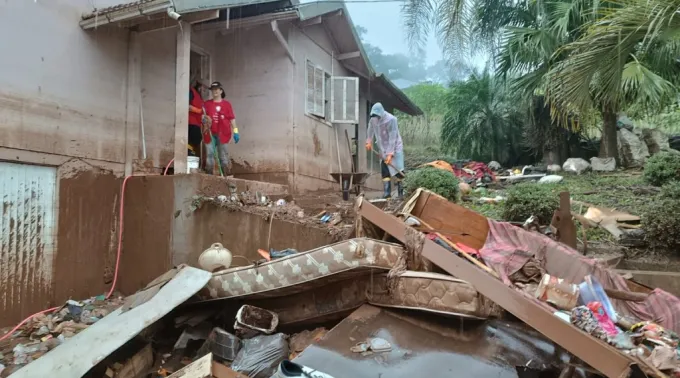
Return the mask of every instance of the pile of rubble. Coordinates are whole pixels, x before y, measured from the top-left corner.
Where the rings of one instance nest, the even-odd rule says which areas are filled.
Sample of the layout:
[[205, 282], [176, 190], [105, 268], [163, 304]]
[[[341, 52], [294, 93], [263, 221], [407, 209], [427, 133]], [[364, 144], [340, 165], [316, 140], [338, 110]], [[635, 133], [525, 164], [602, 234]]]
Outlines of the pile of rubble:
[[[130, 297], [104, 301], [99, 297], [83, 302], [69, 301], [65, 306], [30, 320], [8, 339], [26, 338], [27, 342], [14, 342], [2, 376], [13, 373], [13, 377], [78, 376], [135, 378], [140, 377], [230, 378], [309, 377], [376, 377], [447, 376], [453, 374], [464, 376], [536, 376], [540, 373], [569, 378], [580, 372], [597, 372], [609, 377], [627, 377], [633, 370], [660, 377], [680, 374], [677, 333], [680, 326], [680, 299], [658, 289], [651, 289], [622, 277], [560, 242], [510, 224], [495, 222], [425, 190], [419, 190], [391, 215], [360, 196], [356, 202], [355, 238], [305, 251], [275, 251], [253, 265], [231, 266], [231, 253], [224, 247], [205, 250], [196, 267], [180, 266], [166, 273]], [[333, 216], [326, 213], [312, 219], [332, 222]], [[519, 320], [500, 320], [507, 311]], [[211, 203], [222, 204], [224, 199], [212, 198]]]

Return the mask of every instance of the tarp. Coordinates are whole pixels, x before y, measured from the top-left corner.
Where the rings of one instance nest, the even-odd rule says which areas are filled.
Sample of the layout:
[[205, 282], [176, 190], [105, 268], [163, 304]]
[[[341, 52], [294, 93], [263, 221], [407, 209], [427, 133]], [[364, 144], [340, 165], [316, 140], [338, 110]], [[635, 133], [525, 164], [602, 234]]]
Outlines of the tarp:
[[[530, 232], [508, 223], [489, 220], [489, 232], [487, 240], [480, 253], [485, 262], [497, 272], [504, 283], [511, 285], [508, 276], [517, 271], [533, 257], [540, 261], [546, 273], [574, 284], [580, 284], [587, 275], [592, 275], [601, 283], [604, 288], [625, 291], [630, 291], [625, 279], [615, 272], [599, 264], [597, 260], [585, 257], [577, 251], [538, 233]], [[657, 288], [650, 293], [645, 301], [641, 302], [623, 301], [609, 298], [618, 314], [632, 316], [641, 320], [650, 320], [666, 328], [680, 333], [680, 299], [672, 294]]]

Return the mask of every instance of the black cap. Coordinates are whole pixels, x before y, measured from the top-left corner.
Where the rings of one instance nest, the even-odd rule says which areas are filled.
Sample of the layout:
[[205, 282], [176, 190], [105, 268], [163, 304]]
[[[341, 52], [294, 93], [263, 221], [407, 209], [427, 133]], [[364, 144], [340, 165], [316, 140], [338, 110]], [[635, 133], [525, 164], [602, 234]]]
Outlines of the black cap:
[[214, 82], [210, 85], [210, 89], [218, 88], [223, 89], [222, 84], [220, 82], [216, 81]]

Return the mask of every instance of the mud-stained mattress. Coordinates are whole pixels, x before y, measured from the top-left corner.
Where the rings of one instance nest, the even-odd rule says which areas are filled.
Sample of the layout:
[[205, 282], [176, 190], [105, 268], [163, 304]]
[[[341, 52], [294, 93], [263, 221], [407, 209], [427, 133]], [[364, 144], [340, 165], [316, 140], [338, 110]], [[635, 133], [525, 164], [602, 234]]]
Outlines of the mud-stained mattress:
[[447, 275], [429, 272], [404, 271], [391, 282], [389, 278], [385, 278], [386, 291], [374, 286], [372, 292], [367, 292], [368, 303], [379, 306], [409, 309], [474, 318], [486, 318], [500, 315], [502, 310], [500, 307], [482, 295], [469, 283]]
[[214, 273], [205, 290], [200, 293], [208, 299], [223, 299], [247, 296], [251, 299], [285, 296], [305, 291], [334, 282], [349, 280], [375, 272], [387, 272], [394, 266], [400, 256], [404, 253], [404, 249], [399, 245], [366, 238], [355, 238], [286, 257], [262, 264], [234, 268]]
[[406, 271], [392, 278], [388, 278], [386, 273], [380, 272], [352, 279], [311, 287], [307, 290], [295, 294], [273, 298], [252, 299], [248, 296], [241, 297], [244, 303], [268, 309], [277, 313], [281, 324], [318, 323], [328, 320], [342, 318], [355, 309], [367, 303], [382, 307], [400, 308], [452, 316], [481, 319], [499, 316], [502, 309], [476, 291], [470, 284], [447, 275], [434, 273]]

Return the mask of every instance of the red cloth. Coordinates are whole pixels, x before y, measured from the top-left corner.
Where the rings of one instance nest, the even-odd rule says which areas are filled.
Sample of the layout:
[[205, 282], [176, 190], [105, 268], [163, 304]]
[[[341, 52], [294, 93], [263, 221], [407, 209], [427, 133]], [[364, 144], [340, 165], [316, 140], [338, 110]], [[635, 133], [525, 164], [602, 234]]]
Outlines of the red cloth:
[[[548, 274], [574, 284], [582, 283], [586, 275], [592, 275], [606, 288], [624, 291], [630, 291], [624, 278], [615, 272], [599, 264], [596, 260], [585, 257], [578, 252], [539, 233], [527, 231], [508, 223], [497, 222], [489, 220], [490, 228], [486, 243], [479, 251], [484, 261], [499, 274], [502, 281], [508, 285], [512, 286], [508, 276], [517, 271], [533, 257], [537, 259]], [[622, 301], [610, 298], [611, 302], [618, 314], [633, 316], [642, 320], [650, 320], [666, 328], [680, 333], [680, 298], [658, 288], [653, 290], [643, 302]]]
[[[222, 100], [218, 102], [214, 100], [209, 100], [204, 103], [207, 115], [212, 119], [211, 134], [219, 136], [219, 141], [221, 144], [225, 144], [229, 142], [232, 136], [231, 121], [235, 119], [235, 117], [232, 106], [228, 100]], [[210, 143], [210, 136], [204, 133], [204, 143]]]
[[[190, 101], [190, 105], [200, 109], [203, 107], [204, 103], [202, 98], [199, 92], [194, 88], [190, 86], [190, 93], [193, 94], [193, 98]], [[202, 122], [202, 114], [195, 113], [190, 110], [189, 113], [189, 125], [201, 126]]]
[[452, 166], [453, 172], [457, 177], [465, 179], [466, 178], [478, 179], [483, 178], [485, 174], [489, 175], [493, 181], [496, 181], [496, 177], [494, 172], [484, 163], [478, 162], [473, 161], [466, 164], [464, 168], [474, 171], [474, 176], [464, 170], [460, 168], [458, 168], [454, 165]]

